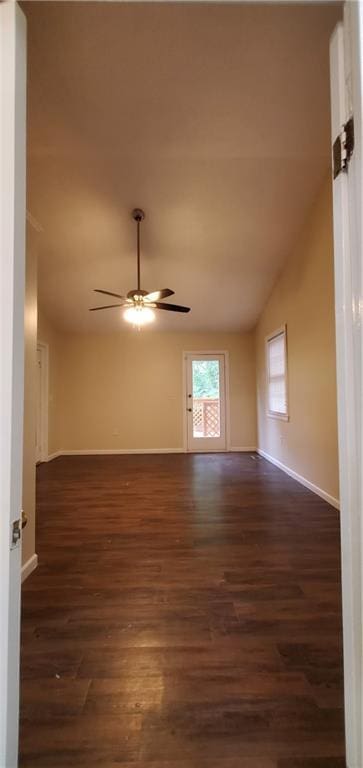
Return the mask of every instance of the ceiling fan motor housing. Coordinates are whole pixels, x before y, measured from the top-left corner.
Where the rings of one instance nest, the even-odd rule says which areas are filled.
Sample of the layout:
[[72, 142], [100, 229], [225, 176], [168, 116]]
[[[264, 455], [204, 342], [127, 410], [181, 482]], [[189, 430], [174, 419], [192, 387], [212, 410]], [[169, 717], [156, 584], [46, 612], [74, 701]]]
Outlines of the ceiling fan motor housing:
[[127, 293], [127, 298], [129, 298], [137, 301], [142, 299], [142, 298], [148, 294], [148, 291], [141, 289], [133, 289]]

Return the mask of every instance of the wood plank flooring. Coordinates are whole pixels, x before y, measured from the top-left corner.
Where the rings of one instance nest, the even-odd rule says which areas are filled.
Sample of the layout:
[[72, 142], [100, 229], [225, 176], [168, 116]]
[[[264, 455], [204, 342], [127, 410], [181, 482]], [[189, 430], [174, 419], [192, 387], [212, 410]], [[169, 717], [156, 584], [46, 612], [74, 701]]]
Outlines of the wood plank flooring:
[[263, 459], [247, 454], [179, 455], [64, 457], [38, 467], [38, 502], [37, 549], [40, 565], [23, 587], [21, 768], [60, 768], [90, 766], [101, 768], [344, 768], [339, 532], [339, 513]]

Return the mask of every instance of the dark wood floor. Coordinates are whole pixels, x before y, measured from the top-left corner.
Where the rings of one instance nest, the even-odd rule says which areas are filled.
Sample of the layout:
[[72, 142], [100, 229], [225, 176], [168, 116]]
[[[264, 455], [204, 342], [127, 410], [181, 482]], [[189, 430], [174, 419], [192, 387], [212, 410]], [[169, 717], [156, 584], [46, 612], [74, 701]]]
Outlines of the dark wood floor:
[[338, 512], [264, 460], [246, 454], [164, 455], [60, 458], [38, 469], [38, 569], [25, 583], [23, 593], [21, 764], [24, 768], [80, 766], [107, 768], [340, 768], [344, 767], [339, 535]]

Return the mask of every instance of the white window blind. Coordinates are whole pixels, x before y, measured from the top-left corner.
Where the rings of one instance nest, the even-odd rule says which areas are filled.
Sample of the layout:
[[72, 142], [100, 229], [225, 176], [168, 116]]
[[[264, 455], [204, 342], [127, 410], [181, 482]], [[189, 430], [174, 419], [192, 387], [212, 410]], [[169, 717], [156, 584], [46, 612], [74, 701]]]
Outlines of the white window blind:
[[287, 416], [287, 382], [286, 359], [286, 331], [284, 330], [267, 339], [267, 355], [268, 377], [268, 410], [270, 414], [275, 415]]

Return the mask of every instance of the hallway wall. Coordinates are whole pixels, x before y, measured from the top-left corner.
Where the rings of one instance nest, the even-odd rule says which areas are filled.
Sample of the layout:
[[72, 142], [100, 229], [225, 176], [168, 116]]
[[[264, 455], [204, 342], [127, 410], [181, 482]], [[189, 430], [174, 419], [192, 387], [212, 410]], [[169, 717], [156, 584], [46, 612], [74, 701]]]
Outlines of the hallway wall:
[[[297, 245], [284, 267], [261, 316], [256, 329], [257, 397], [258, 421], [258, 446], [267, 454], [312, 483], [335, 499], [339, 499], [335, 337], [331, 183], [330, 177], [324, 183], [312, 209]], [[287, 323], [289, 422], [267, 416], [267, 395], [265, 353], [265, 337]]]

